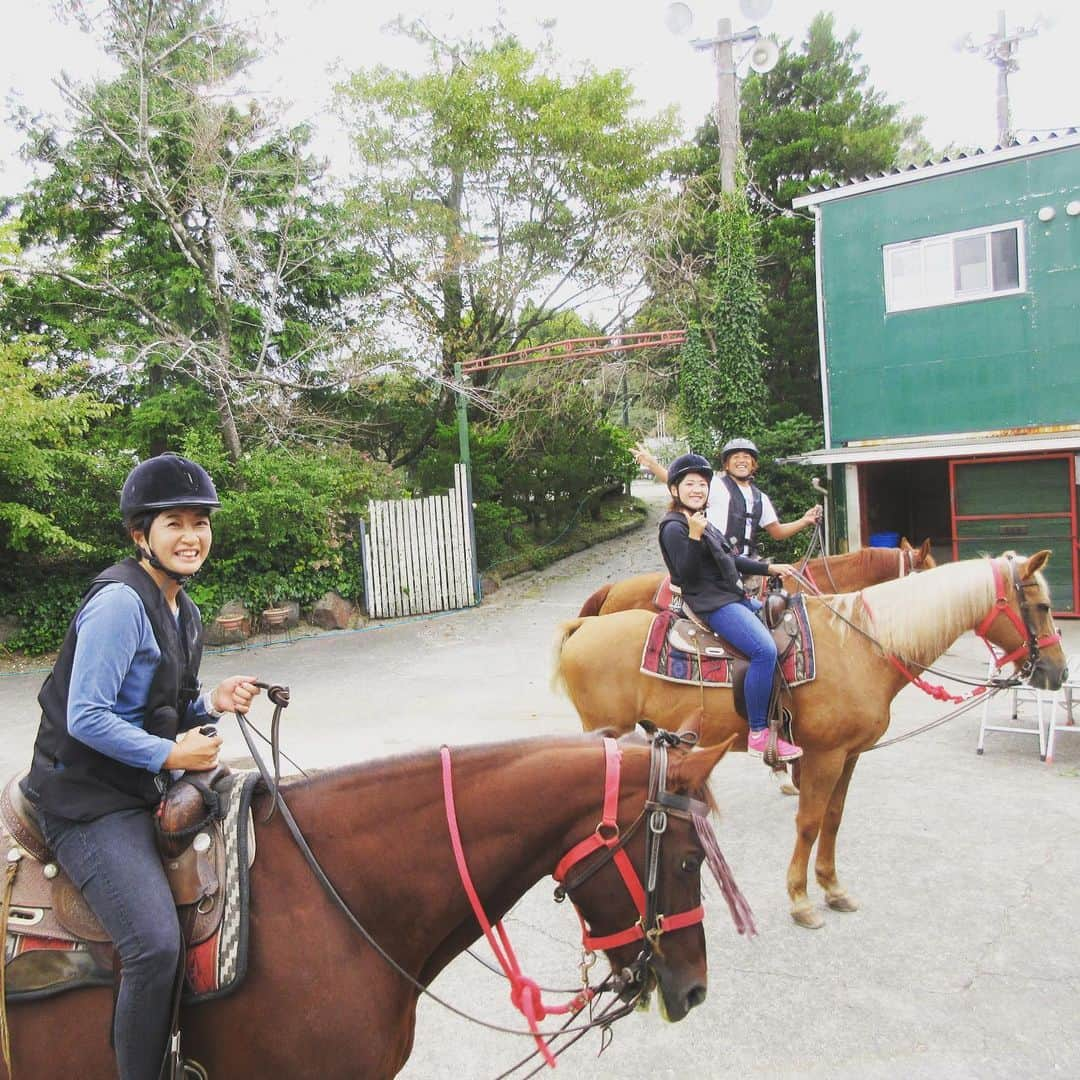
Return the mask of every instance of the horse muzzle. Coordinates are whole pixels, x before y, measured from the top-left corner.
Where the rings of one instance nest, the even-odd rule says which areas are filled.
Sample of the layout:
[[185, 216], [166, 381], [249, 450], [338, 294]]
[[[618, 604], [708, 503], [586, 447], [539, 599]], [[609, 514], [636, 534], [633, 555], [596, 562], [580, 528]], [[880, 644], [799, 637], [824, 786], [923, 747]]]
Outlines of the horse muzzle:
[[656, 980], [660, 1010], [664, 1019], [674, 1023], [683, 1020], [693, 1008], [703, 1003], [708, 992], [704, 981], [693, 980], [687, 984], [669, 977], [664, 971], [656, 973]]
[[1069, 674], [1068, 668], [1065, 664], [1059, 665], [1047, 660], [1045, 656], [1040, 656], [1034, 667], [1027, 683], [1033, 688], [1039, 690], [1056, 691], [1065, 683]]

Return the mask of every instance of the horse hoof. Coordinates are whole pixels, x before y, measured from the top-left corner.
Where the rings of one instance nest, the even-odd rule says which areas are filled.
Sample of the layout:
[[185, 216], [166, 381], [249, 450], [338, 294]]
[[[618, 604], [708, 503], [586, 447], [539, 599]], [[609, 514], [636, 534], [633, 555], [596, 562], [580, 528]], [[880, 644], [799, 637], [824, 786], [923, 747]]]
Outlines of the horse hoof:
[[783, 795], [790, 796], [798, 796], [799, 792], [797, 788], [789, 783], [786, 783], [781, 786], [780, 791]]
[[825, 923], [823, 915], [808, 904], [807, 905], [793, 908], [791, 912], [793, 920], [799, 925], [805, 928], [812, 929], [818, 929], [823, 927]]
[[829, 907], [833, 910], [843, 912], [853, 912], [859, 909], [857, 901], [846, 893], [838, 893], [826, 897], [826, 901]]

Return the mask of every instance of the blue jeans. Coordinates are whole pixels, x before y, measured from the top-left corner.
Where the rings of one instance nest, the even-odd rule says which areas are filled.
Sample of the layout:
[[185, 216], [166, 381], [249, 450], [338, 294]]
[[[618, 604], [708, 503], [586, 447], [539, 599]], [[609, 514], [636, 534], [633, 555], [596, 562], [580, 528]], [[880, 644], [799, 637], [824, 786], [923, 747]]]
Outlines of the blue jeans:
[[114, 943], [123, 965], [113, 1033], [120, 1080], [158, 1080], [169, 1032], [172, 991], [178, 966], [181, 941], [176, 909], [156, 845], [152, 815], [148, 810], [115, 811], [90, 822], [78, 822], [41, 812], [42, 831], [59, 864], [78, 887]]
[[711, 628], [749, 658], [750, 662], [745, 681], [745, 696], [750, 728], [753, 732], [767, 727], [767, 712], [777, 654], [776, 645], [770, 633], [754, 613], [762, 607], [759, 601], [747, 599], [724, 606], [709, 614], [707, 621]]

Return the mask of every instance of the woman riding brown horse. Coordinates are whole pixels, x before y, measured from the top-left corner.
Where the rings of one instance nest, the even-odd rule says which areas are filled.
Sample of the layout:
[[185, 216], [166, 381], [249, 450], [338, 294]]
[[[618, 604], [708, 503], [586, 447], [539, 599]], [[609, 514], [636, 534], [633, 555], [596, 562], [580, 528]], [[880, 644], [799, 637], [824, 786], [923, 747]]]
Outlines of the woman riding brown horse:
[[[1053, 623], [1048, 590], [1041, 571], [1051, 553], [1043, 550], [1030, 558], [1012, 555], [954, 563], [896, 581], [881, 583], [854, 594], [806, 598], [816, 653], [817, 678], [794, 688], [790, 702], [794, 733], [803, 750], [796, 842], [786, 881], [794, 920], [807, 928], [824, 925], [806, 894], [810, 850], [817, 841], [816, 875], [831, 908], [846, 912], [857, 906], [836, 878], [835, 845], [849, 783], [860, 754], [874, 747], [889, 726], [891, 699], [969, 629], [1006, 651], [1006, 661], [1018, 664], [1034, 688], [1057, 689], [1066, 675], [1065, 659]], [[707, 744], [738, 734], [745, 747], [747, 724], [734, 709], [732, 690], [674, 683], [643, 674], [639, 669], [653, 614], [632, 610], [599, 617], [578, 618], [563, 625], [556, 647], [555, 680], [563, 683], [587, 730], [603, 726], [626, 731], [643, 717], [663, 727], [698, 708], [704, 708], [703, 739]]]
[[[655, 986], [669, 1019], [680, 1020], [706, 996], [706, 955], [700, 908], [700, 866], [716, 866], [688, 799], [707, 800], [707, 780], [726, 745], [690, 752], [696, 720], [675, 737], [666, 736], [666, 782], [654, 782], [658, 750], [639, 736], [605, 740], [579, 736], [470, 747], [442, 757], [434, 752], [343, 768], [281, 787], [288, 805], [338, 894], [404, 974], [397, 972], [357, 933], [316, 880], [279, 815], [257, 828], [257, 856], [251, 872], [251, 937], [247, 978], [236, 992], [209, 1005], [187, 1008], [183, 1018], [185, 1056], [197, 1060], [212, 1077], [268, 1076], [380, 1080], [394, 1076], [410, 1057], [419, 991], [481, 934], [462, 883], [448, 833], [447, 790], [451, 790], [468, 873], [488, 919], [498, 920], [569, 851], [587, 843], [579, 867], [568, 868], [562, 884], [615, 971], [631, 970], [621, 989], [630, 1000]], [[115, 1074], [107, 1036], [112, 996], [106, 988], [63, 993], [46, 1001], [8, 1005], [15, 1078], [72, 1077], [102, 1080]], [[655, 890], [648, 890], [647, 835], [655, 833], [646, 806], [665, 809], [667, 829], [656, 856]], [[635, 898], [612, 853], [624, 849], [643, 892]], [[255, 801], [255, 821], [265, 817], [266, 795]], [[611, 758], [621, 759], [621, 775], [611, 784]], [[527, 980], [514, 988], [531, 994]]]
[[[865, 548], [851, 553], [809, 560], [803, 572], [813, 591], [835, 593], [848, 592], [931, 568], [937, 565], [930, 552], [931, 544], [929, 538], [918, 548], [912, 547], [905, 538], [899, 548]], [[637, 608], [656, 612], [659, 608], [652, 602], [665, 576], [664, 571], [635, 576], [601, 586], [584, 602], [579, 616], [599, 615]], [[801, 581], [791, 577], [783, 579], [783, 587], [790, 593], [805, 591]]]

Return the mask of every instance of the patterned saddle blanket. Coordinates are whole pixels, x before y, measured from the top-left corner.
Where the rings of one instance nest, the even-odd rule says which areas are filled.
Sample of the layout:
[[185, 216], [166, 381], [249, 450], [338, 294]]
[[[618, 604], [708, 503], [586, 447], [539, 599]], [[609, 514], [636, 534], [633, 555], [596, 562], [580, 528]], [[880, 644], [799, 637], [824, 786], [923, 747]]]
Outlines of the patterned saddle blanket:
[[[10, 802], [14, 787], [6, 791], [0, 844], [5, 852], [7, 875], [4, 882], [5, 995], [8, 1001], [25, 1001], [48, 997], [67, 989], [113, 984], [113, 945], [75, 886], [41, 848], [39, 840], [18, 821]], [[249, 872], [256, 851], [250, 805], [260, 776], [255, 772], [239, 772], [225, 777], [216, 789], [221, 805], [221, 818], [200, 829], [183, 852], [162, 859], [187, 935], [185, 1003], [199, 1002], [224, 996], [237, 987], [247, 972]]]
[[[670, 681], [711, 687], [732, 687], [736, 679], [736, 667], [743, 668], [749, 661], [731, 645], [678, 612], [667, 610], [655, 615], [645, 642], [640, 668], [641, 673]], [[813, 680], [816, 674], [813, 638], [803, 595], [792, 596], [776, 627], [771, 632], [777, 645], [779, 668], [787, 685], [793, 687]]]

